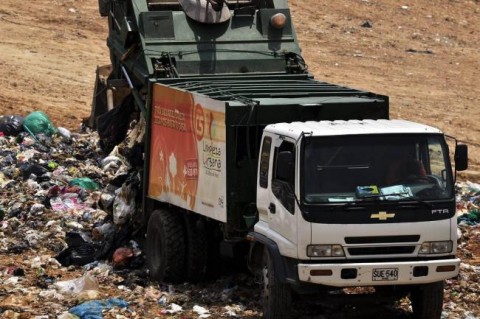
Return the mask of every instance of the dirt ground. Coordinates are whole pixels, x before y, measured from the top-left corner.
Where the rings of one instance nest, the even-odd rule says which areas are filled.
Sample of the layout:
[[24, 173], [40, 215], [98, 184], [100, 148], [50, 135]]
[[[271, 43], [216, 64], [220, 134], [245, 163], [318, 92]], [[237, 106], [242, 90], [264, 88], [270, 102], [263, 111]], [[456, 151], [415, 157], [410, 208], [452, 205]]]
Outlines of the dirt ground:
[[[313, 0], [290, 0], [293, 18], [309, 69], [318, 79], [363, 89], [390, 96], [391, 117], [418, 121], [438, 127], [448, 134], [469, 145], [470, 157], [470, 170], [459, 175], [463, 179], [480, 182], [480, 87], [478, 81], [480, 71], [480, 0], [407, 0], [400, 2], [393, 0], [339, 0], [335, 1]], [[34, 110], [46, 111], [57, 126], [64, 126], [72, 130], [79, 128], [82, 118], [89, 116], [96, 66], [110, 63], [106, 39], [108, 31], [106, 18], [99, 17], [97, 0], [38, 0], [27, 2], [2, 0], [0, 7], [0, 115], [25, 115]]]
[[[480, 72], [480, 2], [476, 0], [406, 0], [400, 2], [396, 0], [342, 0], [334, 1], [312, 0], [291, 0], [294, 21], [309, 69], [319, 79], [391, 96], [391, 117], [413, 120], [439, 127], [447, 133], [468, 144], [470, 148], [470, 170], [461, 174], [462, 179], [480, 181], [480, 87], [478, 83]], [[42, 110], [48, 113], [56, 125], [74, 129], [78, 128], [82, 118], [89, 115], [96, 66], [109, 63], [106, 42], [107, 32], [106, 19], [99, 17], [97, 0], [40, 0], [25, 2], [14, 0], [2, 0], [0, 7], [0, 115], [25, 115], [34, 110]]]

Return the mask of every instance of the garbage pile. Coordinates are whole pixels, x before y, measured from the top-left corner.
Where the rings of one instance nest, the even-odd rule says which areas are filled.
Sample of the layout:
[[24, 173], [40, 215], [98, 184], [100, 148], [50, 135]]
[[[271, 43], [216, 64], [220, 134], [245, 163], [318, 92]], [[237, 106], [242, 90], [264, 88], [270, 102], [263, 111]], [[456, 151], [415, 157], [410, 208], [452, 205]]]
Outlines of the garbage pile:
[[[73, 133], [64, 128], [56, 127], [43, 112], [34, 112], [26, 117], [14, 116], [0, 116], [0, 318], [153, 318], [157, 316], [206, 318], [220, 313], [231, 316], [258, 316], [257, 310], [249, 310], [247, 305], [251, 303], [258, 310], [257, 299], [239, 289], [234, 288], [223, 279], [211, 283], [215, 288], [211, 291], [219, 291], [216, 298], [209, 290], [186, 285], [180, 287], [164, 286], [149, 282], [144, 263], [144, 256], [139, 243], [142, 238], [140, 185], [141, 161], [135, 151], [135, 142], [143, 138], [144, 123], [133, 123], [125, 140], [108, 154], [102, 153], [96, 133]], [[213, 312], [205, 307], [213, 302], [226, 303]], [[234, 304], [230, 298], [237, 293], [245, 304]], [[258, 291], [246, 285], [244, 289]]]
[[457, 183], [457, 213], [459, 217], [458, 220], [459, 224], [464, 225], [475, 225], [480, 223], [480, 184], [476, 184], [471, 182], [466, 182], [462, 183]]
[[[24, 118], [17, 116], [0, 116], [0, 318], [218, 318], [222, 317], [261, 318], [260, 287], [249, 274], [237, 271], [201, 284], [166, 285], [150, 282], [144, 263], [145, 253], [141, 250], [143, 237], [140, 182], [142, 157], [134, 148], [143, 138], [145, 123], [141, 121], [130, 124], [126, 139], [106, 154], [100, 148], [97, 134], [93, 132], [74, 133], [64, 128], [56, 127], [43, 112], [33, 112]], [[457, 184], [459, 219], [459, 254], [463, 261], [460, 277], [447, 282], [444, 318], [480, 318], [479, 290], [480, 274], [479, 226], [480, 185], [466, 182]], [[358, 310], [345, 305], [300, 306], [296, 314], [296, 318], [358, 318]], [[382, 314], [393, 318], [407, 318], [409, 311], [409, 302], [401, 301], [393, 308], [377, 309], [372, 317]]]

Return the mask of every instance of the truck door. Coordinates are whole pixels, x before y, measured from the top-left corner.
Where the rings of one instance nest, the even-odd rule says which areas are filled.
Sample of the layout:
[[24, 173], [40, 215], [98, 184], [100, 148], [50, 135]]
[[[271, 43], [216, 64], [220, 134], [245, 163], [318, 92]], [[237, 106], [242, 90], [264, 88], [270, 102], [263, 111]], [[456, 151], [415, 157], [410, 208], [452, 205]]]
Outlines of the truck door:
[[[296, 251], [291, 248], [296, 247], [297, 237], [297, 222], [295, 214], [295, 175], [296, 155], [294, 142], [276, 137], [265, 136], [262, 146], [259, 173], [259, 183], [257, 193], [257, 204], [261, 221], [267, 223], [273, 237], [277, 237], [275, 241], [283, 247], [279, 247], [281, 251], [289, 251], [289, 255], [294, 253], [296, 258]], [[285, 154], [290, 154], [291, 162], [288, 166], [287, 172], [284, 165], [278, 165], [280, 160], [285, 159]]]

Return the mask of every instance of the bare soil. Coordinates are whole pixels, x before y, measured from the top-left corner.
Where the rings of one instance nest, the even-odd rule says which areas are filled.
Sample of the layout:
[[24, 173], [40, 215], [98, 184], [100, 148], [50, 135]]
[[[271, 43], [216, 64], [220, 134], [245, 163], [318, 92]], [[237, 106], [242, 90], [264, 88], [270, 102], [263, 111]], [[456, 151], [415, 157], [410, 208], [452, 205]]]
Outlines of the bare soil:
[[[480, 75], [480, 6], [479, 0], [408, 0], [401, 2], [394, 0], [340, 0], [336, 1], [316, 0], [290, 0], [293, 18], [309, 69], [319, 79], [391, 96], [391, 117], [413, 120], [436, 126], [470, 146], [470, 170], [460, 175], [464, 179], [480, 181], [480, 87], [477, 82]], [[96, 66], [109, 63], [109, 55], [105, 40], [107, 36], [107, 21], [99, 16], [97, 0], [40, 0], [32, 1], [2, 0], [0, 7], [0, 115], [26, 115], [33, 110], [41, 110], [48, 113], [56, 125], [74, 129], [78, 128], [82, 118], [89, 115]]]

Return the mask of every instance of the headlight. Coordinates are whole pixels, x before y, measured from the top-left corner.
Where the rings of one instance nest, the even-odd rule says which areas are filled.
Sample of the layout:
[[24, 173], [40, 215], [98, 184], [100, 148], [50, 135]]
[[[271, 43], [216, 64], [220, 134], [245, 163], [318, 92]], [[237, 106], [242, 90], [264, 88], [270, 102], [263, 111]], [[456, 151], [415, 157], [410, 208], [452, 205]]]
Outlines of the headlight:
[[341, 245], [311, 245], [307, 246], [307, 256], [310, 257], [342, 257], [346, 256]]
[[453, 245], [452, 241], [440, 241], [436, 242], [424, 242], [421, 246], [419, 252], [419, 254], [441, 254], [448, 253], [452, 252]]

